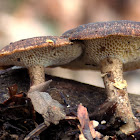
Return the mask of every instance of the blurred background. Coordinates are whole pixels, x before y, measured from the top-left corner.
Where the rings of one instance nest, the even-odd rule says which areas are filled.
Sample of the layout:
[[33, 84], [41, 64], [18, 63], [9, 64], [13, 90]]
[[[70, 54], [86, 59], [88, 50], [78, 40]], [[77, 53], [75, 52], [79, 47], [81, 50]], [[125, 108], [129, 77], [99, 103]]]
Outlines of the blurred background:
[[[91, 22], [103, 21], [120, 20], [127, 20], [140, 21], [140, 0], [0, 0], [0, 48], [1, 48], [10, 43], [18, 40], [27, 38], [31, 37], [47, 35], [60, 35], [64, 32], [81, 24], [85, 24]], [[49, 74], [76, 80], [81, 82], [103, 87], [103, 83], [100, 77], [100, 72], [89, 71], [73, 71], [61, 68], [57, 68], [49, 69], [47, 67], [46, 72]], [[137, 71], [129, 72], [125, 73], [125, 78], [128, 82], [128, 92], [135, 94], [140, 94], [140, 70], [135, 70]]]

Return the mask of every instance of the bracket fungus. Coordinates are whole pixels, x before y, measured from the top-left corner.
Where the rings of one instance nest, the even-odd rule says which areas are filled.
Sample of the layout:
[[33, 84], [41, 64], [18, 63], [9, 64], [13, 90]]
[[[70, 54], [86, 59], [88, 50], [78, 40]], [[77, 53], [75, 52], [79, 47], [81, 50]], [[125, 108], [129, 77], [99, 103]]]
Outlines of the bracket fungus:
[[128, 133], [137, 129], [134, 122], [134, 118], [128, 96], [127, 89], [126, 91], [127, 84], [123, 77], [123, 71], [134, 70], [140, 68], [140, 22], [128, 21], [111, 21], [109, 22], [101, 22], [85, 24], [73, 29], [66, 31], [62, 36], [68, 39], [74, 43], [81, 42], [82, 44], [83, 52], [81, 56], [75, 60], [63, 67], [75, 69], [86, 69], [101, 70], [101, 74], [103, 78], [108, 98], [117, 97], [117, 103], [116, 116], [121, 118], [127, 123], [121, 127], [120, 130], [125, 133]]
[[[27, 68], [29, 72], [31, 87], [28, 93], [28, 97], [31, 98], [34, 107], [39, 106], [41, 102], [42, 103], [46, 104], [47, 99], [43, 98], [46, 96], [42, 96], [41, 101], [38, 99], [34, 100], [34, 98], [35, 94], [31, 94], [32, 88], [33, 87], [38, 87], [38, 85], [40, 85], [45, 82], [45, 75], [44, 68], [49, 66], [53, 66], [62, 65], [68, 63], [81, 55], [82, 49], [80, 45], [74, 43], [74, 44], [67, 39], [62, 37], [52, 36], [42, 36], [40, 37], [36, 37], [22, 40], [12, 43], [0, 50], [0, 65], [1, 67], [14, 66], [12, 65], [18, 66], [22, 66]], [[45, 111], [43, 115], [45, 115]], [[48, 82], [44, 83], [47, 84], [47, 83]], [[42, 95], [41, 92], [40, 95]]]

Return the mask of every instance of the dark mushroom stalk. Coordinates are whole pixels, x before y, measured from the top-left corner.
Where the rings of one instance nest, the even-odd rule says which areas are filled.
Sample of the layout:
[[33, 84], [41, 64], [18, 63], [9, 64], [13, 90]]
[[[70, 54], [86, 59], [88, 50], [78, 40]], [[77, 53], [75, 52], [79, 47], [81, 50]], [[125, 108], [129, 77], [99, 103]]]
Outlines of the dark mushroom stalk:
[[76, 43], [77, 41], [83, 43], [83, 54], [78, 58], [72, 62], [63, 67], [75, 69], [88, 69], [99, 70], [101, 71], [107, 93], [108, 98], [112, 98], [116, 97], [117, 101], [116, 117], [119, 117], [127, 123], [121, 127], [121, 131], [125, 133], [129, 133], [137, 129], [135, 125], [134, 118], [130, 104], [128, 96], [127, 89], [126, 91], [127, 84], [123, 77], [123, 71], [134, 70], [140, 68], [140, 22], [126, 21], [114, 21], [110, 22], [101, 22], [85, 24], [78, 27], [65, 32], [62, 36], [68, 38], [72, 41]]

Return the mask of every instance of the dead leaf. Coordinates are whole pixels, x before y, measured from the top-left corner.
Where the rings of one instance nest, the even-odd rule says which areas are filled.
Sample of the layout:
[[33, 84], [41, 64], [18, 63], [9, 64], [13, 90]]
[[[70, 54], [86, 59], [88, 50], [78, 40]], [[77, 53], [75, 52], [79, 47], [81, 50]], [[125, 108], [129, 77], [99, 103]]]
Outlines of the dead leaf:
[[[101, 137], [101, 135], [98, 131], [97, 133], [93, 127], [93, 123], [91, 122], [90, 122], [88, 114], [86, 107], [85, 107], [80, 104], [78, 107], [77, 116], [81, 125], [81, 127], [79, 128], [81, 132], [81, 134], [83, 133], [84, 137], [88, 140], [93, 140], [93, 138], [97, 138], [100, 139]], [[81, 135], [80, 136], [81, 140], [82, 140], [84, 139], [82, 135]]]

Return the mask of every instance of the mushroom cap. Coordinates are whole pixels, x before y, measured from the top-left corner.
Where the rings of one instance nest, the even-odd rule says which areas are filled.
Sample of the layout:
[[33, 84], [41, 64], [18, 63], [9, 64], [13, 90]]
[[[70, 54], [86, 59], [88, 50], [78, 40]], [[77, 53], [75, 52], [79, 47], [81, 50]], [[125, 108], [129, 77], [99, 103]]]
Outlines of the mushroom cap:
[[[78, 27], [65, 32], [62, 36], [68, 38], [72, 41], [75, 42], [80, 41], [84, 44], [83, 53], [81, 57], [71, 63], [70, 64], [71, 69], [72, 68], [97, 69], [95, 70], [100, 69], [101, 60], [108, 57], [116, 58], [120, 60], [124, 65], [124, 67], [125, 71], [140, 68], [140, 22], [128, 21], [111, 21], [107, 22], [99, 22], [86, 24], [78, 26]], [[130, 65], [131, 62], [131, 67]], [[128, 66], [126, 65], [129, 64]]]
[[37, 37], [25, 39], [12, 43], [11, 43], [0, 50], [0, 66], [15, 65], [20, 66], [31, 67], [29, 66], [41, 65], [45, 67], [47, 66], [62, 65], [71, 61], [78, 57], [81, 54], [82, 50], [79, 44], [74, 44], [71, 42], [66, 38], [55, 36], [40, 36], [42, 37]]
[[100, 22], [85, 24], [79, 26], [73, 29], [67, 31], [61, 36], [66, 37], [67, 37], [71, 40], [85, 40], [90, 39], [103, 38], [111, 35], [129, 36], [140, 36], [140, 22], [130, 21], [124, 20], [120, 20], [122, 21], [114, 21]]

